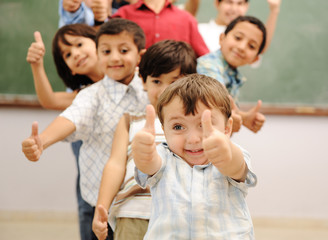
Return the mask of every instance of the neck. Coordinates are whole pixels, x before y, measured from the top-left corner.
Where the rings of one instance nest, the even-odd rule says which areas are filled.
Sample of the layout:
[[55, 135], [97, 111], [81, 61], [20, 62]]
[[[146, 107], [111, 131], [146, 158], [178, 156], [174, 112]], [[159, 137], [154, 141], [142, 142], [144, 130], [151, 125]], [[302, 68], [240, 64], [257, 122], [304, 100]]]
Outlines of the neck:
[[222, 20], [219, 15], [217, 15], [215, 21], [217, 25], [226, 26], [226, 25]]
[[159, 13], [164, 7], [166, 0], [144, 0], [144, 2], [150, 9], [156, 13]]
[[104, 74], [100, 69], [99, 67], [95, 67], [93, 71], [86, 75], [94, 82], [97, 82], [101, 80], [102, 78], [103, 80]]

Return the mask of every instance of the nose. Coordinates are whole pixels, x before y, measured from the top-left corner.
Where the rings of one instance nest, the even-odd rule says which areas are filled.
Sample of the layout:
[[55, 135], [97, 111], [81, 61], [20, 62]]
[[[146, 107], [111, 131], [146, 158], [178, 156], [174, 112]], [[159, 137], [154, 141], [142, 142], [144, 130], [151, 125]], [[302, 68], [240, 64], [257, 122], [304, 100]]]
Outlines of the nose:
[[197, 144], [202, 141], [202, 131], [194, 129], [195, 130], [190, 130], [188, 134], [187, 139], [188, 144]]
[[118, 61], [120, 57], [120, 55], [118, 51], [114, 50], [112, 51], [111, 52], [109, 56], [109, 60], [113, 62]]
[[73, 59], [77, 59], [78, 58], [80, 53], [78, 49], [76, 48], [72, 48], [71, 52], [72, 50], [72, 56], [75, 58]]
[[244, 51], [246, 49], [247, 45], [247, 41], [243, 40], [241, 41], [240, 41], [238, 45], [238, 49], [241, 51]]

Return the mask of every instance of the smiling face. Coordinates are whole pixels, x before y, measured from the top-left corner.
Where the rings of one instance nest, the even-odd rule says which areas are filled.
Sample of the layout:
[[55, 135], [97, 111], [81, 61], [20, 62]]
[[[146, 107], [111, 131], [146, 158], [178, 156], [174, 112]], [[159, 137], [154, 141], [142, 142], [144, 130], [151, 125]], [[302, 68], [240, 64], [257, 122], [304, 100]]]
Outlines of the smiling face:
[[236, 68], [240, 66], [252, 63], [258, 59], [258, 55], [259, 49], [263, 40], [263, 34], [259, 28], [255, 25], [246, 21], [238, 22], [231, 31], [228, 32], [227, 35], [221, 33], [220, 39], [221, 51], [224, 58], [228, 63], [231, 67]]
[[[203, 133], [201, 121], [201, 117], [204, 110], [209, 109], [203, 103], [199, 102], [197, 104], [197, 111], [194, 116], [193, 114], [186, 115], [182, 102], [179, 97], [174, 97], [167, 105], [163, 107], [163, 114], [164, 118], [163, 125], [166, 140], [171, 151], [178, 155], [187, 162], [190, 166], [207, 164], [208, 160], [204, 153], [202, 145]], [[226, 119], [220, 111], [216, 109], [210, 109], [212, 122], [213, 127], [220, 131], [225, 133], [227, 131], [226, 126]]]
[[124, 84], [128, 85], [133, 79], [136, 67], [139, 64], [141, 57], [140, 53], [131, 35], [124, 31], [125, 32], [115, 35], [111, 35], [105, 34], [100, 36], [98, 42], [98, 55], [100, 67], [103, 72], [109, 77]]
[[223, 0], [220, 2], [217, 0], [215, 0], [215, 5], [217, 9], [218, 15], [216, 19], [216, 23], [220, 25], [227, 25], [238, 16], [244, 16], [246, 13], [248, 9], [248, 4], [249, 3], [244, 0]]
[[146, 82], [143, 82], [144, 89], [147, 91], [149, 102], [153, 105], [155, 109], [158, 101], [158, 99], [161, 94], [170, 84], [174, 82], [181, 76], [180, 73], [180, 68], [177, 68], [171, 72], [164, 74], [162, 74], [158, 77], [147, 76]]
[[88, 75], [93, 72], [97, 65], [98, 61], [96, 50], [96, 46], [95, 42], [91, 39], [86, 37], [69, 35], [65, 33], [65, 38], [71, 45], [65, 45], [61, 40], [58, 44], [61, 50], [62, 56], [66, 64], [71, 71], [73, 75], [77, 74], [82, 75]]

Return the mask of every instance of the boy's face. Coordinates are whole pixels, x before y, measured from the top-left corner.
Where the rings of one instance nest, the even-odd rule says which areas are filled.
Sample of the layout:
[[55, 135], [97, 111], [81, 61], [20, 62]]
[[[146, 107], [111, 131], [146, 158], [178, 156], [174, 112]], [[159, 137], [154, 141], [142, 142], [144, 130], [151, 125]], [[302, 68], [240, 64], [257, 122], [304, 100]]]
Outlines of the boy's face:
[[217, 23], [221, 25], [228, 25], [231, 21], [240, 16], [244, 16], [246, 13], [248, 9], [248, 4], [249, 3], [244, 0], [223, 0], [220, 2], [217, 0], [215, 0], [216, 4], [215, 3], [218, 12]]
[[263, 40], [263, 34], [259, 28], [255, 25], [249, 22], [246, 21], [237, 23], [233, 29], [226, 35], [221, 33], [220, 39], [221, 51], [224, 58], [228, 63], [231, 67], [236, 68], [240, 66], [252, 63], [258, 59], [258, 52], [261, 44]]
[[95, 42], [91, 39], [86, 37], [69, 35], [65, 33], [65, 39], [72, 45], [66, 45], [60, 41], [58, 44], [61, 50], [63, 58], [66, 64], [71, 71], [73, 75], [77, 74], [82, 75], [87, 75], [93, 71], [97, 65], [98, 61], [96, 50], [96, 46]]
[[157, 102], [159, 97], [166, 88], [180, 77], [180, 68], [178, 68], [173, 71], [165, 74], [162, 74], [158, 77], [147, 76], [146, 82], [143, 82], [144, 90], [146, 90], [148, 95], [148, 98], [150, 102], [154, 107], [156, 109]]
[[[169, 148], [176, 154], [186, 161], [190, 166], [207, 164], [208, 160], [204, 153], [202, 144], [203, 136], [203, 131], [201, 121], [203, 111], [209, 108], [199, 101], [197, 107], [197, 113], [194, 115], [190, 114], [186, 116], [184, 111], [183, 104], [179, 97], [174, 97], [163, 109], [164, 122], [163, 123], [164, 132]], [[212, 122], [213, 127], [229, 136], [230, 132], [225, 126], [226, 121], [224, 116], [218, 109], [210, 109]]]
[[98, 57], [101, 70], [109, 77], [124, 84], [128, 85], [133, 79], [136, 67], [139, 63], [141, 58], [140, 52], [135, 44], [131, 35], [126, 32], [121, 33], [116, 35], [103, 35], [99, 37], [98, 44]]

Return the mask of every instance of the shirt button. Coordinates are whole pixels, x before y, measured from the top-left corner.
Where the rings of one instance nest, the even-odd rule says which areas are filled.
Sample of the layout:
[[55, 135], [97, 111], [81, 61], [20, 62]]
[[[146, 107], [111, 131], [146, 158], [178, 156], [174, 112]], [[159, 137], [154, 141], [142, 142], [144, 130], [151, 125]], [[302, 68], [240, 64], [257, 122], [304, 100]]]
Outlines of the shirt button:
[[158, 34], [157, 32], [155, 35], [156, 38], [159, 38], [160, 36], [159, 32]]
[[159, 17], [159, 15], [156, 15], [156, 19], [160, 18]]

